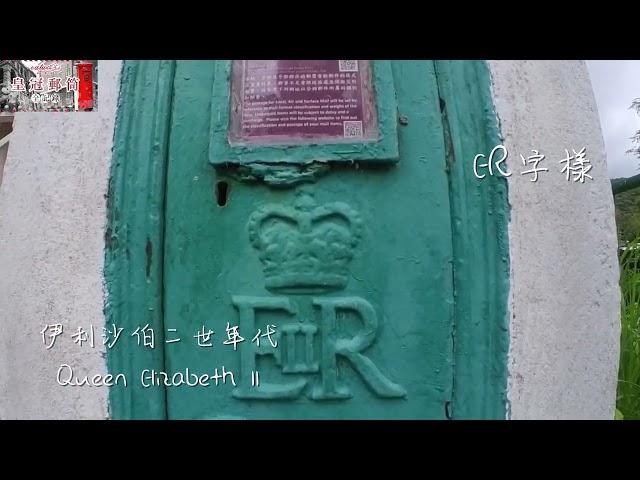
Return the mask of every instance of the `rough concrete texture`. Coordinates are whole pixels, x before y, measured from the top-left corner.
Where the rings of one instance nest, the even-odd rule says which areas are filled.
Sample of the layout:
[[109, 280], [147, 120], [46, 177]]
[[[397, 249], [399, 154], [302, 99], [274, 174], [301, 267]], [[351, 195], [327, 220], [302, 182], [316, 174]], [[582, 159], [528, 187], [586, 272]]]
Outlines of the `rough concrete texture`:
[[[76, 113], [21, 113], [16, 116], [0, 193], [0, 336], [0, 419], [74, 419], [105, 418], [107, 414], [107, 387], [61, 387], [56, 382], [57, 368], [64, 363], [71, 365], [80, 376], [107, 373], [101, 336], [104, 323], [103, 306], [103, 269], [106, 196], [121, 61], [100, 61], [100, 107], [98, 112]], [[62, 323], [65, 330], [52, 349], [45, 349], [40, 332], [46, 324]], [[95, 332], [95, 349], [86, 343], [81, 346], [74, 343], [71, 336], [79, 326], [90, 332], [92, 324]]]
[[[605, 152], [595, 101], [586, 66], [583, 61], [491, 61], [494, 99], [509, 157], [509, 198], [511, 205], [510, 242], [511, 266], [509, 391], [510, 417], [514, 419], [610, 419], [614, 417], [619, 349], [619, 316], [620, 300], [613, 199], [606, 167]], [[586, 146], [586, 157], [593, 166], [585, 183], [567, 181], [560, 162], [565, 156], [565, 149], [578, 151]], [[532, 167], [523, 165], [520, 156], [528, 157], [535, 148], [547, 157], [538, 166], [548, 168], [535, 183], [520, 173]]]

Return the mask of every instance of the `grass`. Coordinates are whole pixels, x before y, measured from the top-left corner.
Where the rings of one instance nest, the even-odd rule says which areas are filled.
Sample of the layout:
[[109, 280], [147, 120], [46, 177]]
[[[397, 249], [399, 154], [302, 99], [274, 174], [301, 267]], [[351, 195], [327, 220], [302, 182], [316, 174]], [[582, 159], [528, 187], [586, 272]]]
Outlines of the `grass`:
[[620, 257], [620, 267], [621, 273], [620, 282], [622, 297], [621, 324], [621, 352], [618, 378], [616, 418], [633, 419], [640, 419], [640, 236], [626, 246], [627, 247]]

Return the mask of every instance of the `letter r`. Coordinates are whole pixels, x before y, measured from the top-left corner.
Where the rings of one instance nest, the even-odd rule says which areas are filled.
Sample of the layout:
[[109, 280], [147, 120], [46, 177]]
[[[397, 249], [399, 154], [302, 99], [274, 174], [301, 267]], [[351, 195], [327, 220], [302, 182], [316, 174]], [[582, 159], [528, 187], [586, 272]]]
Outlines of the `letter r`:
[[[375, 311], [371, 305], [363, 299], [356, 297], [330, 298], [314, 299], [313, 304], [321, 309], [321, 325], [322, 345], [320, 365], [321, 373], [321, 380], [312, 391], [312, 399], [331, 399], [348, 398], [352, 395], [345, 386], [338, 385], [337, 356], [340, 355], [348, 359], [352, 366], [360, 375], [367, 386], [377, 395], [384, 398], [400, 398], [406, 396], [406, 391], [400, 386], [387, 379], [370, 359], [360, 353], [371, 345], [375, 339], [378, 329], [378, 323]], [[337, 312], [340, 310], [352, 311], [358, 314], [365, 326], [353, 338], [337, 338]]]

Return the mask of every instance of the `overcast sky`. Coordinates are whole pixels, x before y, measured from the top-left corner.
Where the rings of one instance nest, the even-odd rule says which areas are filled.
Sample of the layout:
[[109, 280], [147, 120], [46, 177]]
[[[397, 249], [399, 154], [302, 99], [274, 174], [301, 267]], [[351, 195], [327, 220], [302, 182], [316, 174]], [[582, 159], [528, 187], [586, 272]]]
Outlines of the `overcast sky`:
[[640, 130], [640, 117], [629, 107], [634, 98], [640, 98], [640, 60], [599, 60], [587, 62], [598, 107], [603, 135], [607, 154], [608, 169], [610, 178], [626, 177], [640, 173], [640, 159], [624, 152], [633, 146], [630, 138], [636, 131]]

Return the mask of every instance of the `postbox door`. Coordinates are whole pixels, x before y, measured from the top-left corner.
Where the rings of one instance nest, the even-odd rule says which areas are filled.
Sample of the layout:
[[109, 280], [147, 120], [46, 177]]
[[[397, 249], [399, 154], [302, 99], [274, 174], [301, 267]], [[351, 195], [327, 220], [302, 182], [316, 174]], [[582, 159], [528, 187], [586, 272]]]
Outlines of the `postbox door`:
[[183, 61], [176, 66], [167, 178], [164, 253], [164, 348], [166, 372], [198, 384], [166, 387], [167, 418], [224, 419], [445, 419], [453, 385], [453, 314], [452, 234], [443, 128], [433, 61], [394, 61], [391, 65], [397, 112], [388, 112], [397, 123], [398, 161], [381, 164], [350, 162], [324, 164], [321, 171], [290, 172], [211, 166], [210, 159], [212, 97], [217, 62]]

